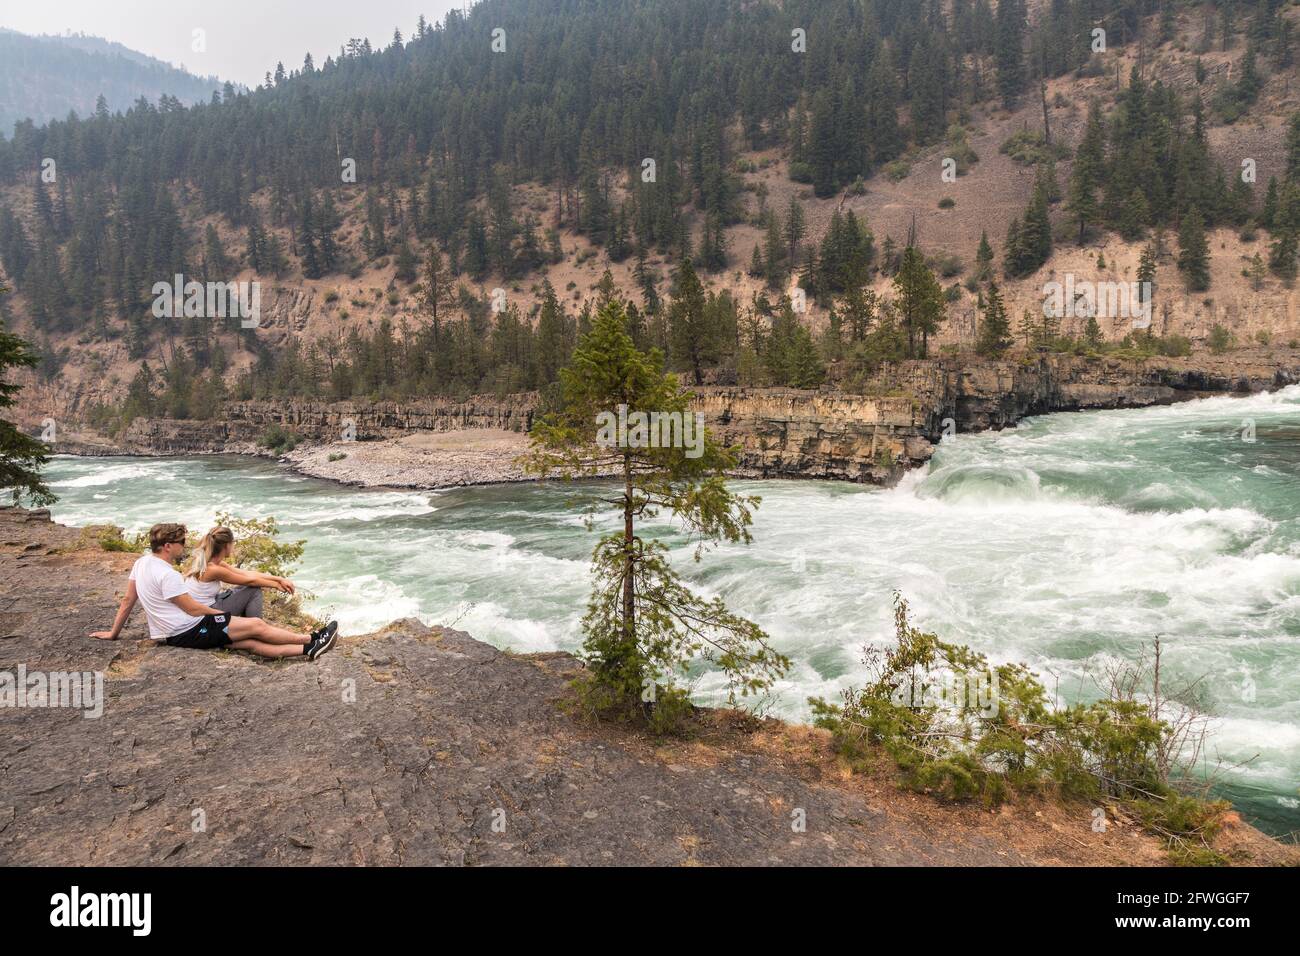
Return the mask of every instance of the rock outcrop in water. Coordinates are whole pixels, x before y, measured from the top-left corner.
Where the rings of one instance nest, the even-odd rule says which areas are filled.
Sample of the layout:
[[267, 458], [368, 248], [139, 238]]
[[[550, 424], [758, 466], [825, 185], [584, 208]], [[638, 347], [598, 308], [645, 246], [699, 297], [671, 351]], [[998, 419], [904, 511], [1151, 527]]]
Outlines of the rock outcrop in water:
[[[0, 865], [401, 864], [1035, 865], [1161, 864], [1168, 861], [1157, 841], [1120, 817], [1103, 834], [1093, 833], [1091, 807], [1025, 799], [992, 812], [973, 806], [950, 806], [898, 789], [889, 773], [850, 777], [836, 764], [824, 732], [724, 711], [703, 711], [691, 738], [656, 741], [615, 725], [581, 721], [563, 705], [579, 664], [564, 653], [522, 656], [502, 652], [454, 630], [401, 620], [374, 634], [348, 635], [322, 660], [268, 662], [233, 652], [200, 652], [157, 646], [144, 638], [140, 611], [119, 641], [103, 643], [85, 635], [110, 623], [134, 555], [103, 552], [88, 534], [51, 523], [48, 513], [0, 508], [0, 673], [100, 672], [106, 680], [102, 717], [88, 718], [70, 708], [0, 708]], [[1224, 831], [1218, 848], [1238, 862], [1296, 863], [1298, 853], [1237, 822]]]
[[[959, 358], [906, 362], [885, 367], [860, 394], [837, 391], [706, 386], [696, 389], [695, 407], [724, 439], [743, 448], [739, 473], [745, 476], [819, 478], [886, 484], [932, 456], [934, 444], [945, 434], [1008, 428], [1027, 416], [1059, 411], [1143, 407], [1216, 394], [1260, 392], [1300, 382], [1300, 353], [1291, 349], [1138, 361], [1058, 355], [1001, 361]], [[117, 442], [105, 442], [78, 437], [57, 442], [56, 450], [78, 454], [194, 455], [224, 452], [270, 454], [257, 443], [275, 427], [314, 444], [336, 442], [347, 434], [361, 441], [383, 441], [416, 431], [443, 432], [477, 428], [526, 433], [539, 404], [536, 393], [477, 397], [462, 401], [365, 402], [257, 401], [228, 403], [219, 422], [136, 419]], [[478, 468], [484, 481], [517, 479], [518, 471], [504, 458], [499, 469]], [[407, 482], [432, 487], [445, 481]]]

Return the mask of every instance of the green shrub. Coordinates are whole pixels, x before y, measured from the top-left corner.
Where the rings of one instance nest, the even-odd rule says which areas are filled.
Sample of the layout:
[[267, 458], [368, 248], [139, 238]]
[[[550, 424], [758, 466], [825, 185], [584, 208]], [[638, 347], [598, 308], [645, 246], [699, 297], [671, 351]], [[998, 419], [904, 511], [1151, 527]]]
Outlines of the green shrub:
[[[215, 526], [227, 527], [234, 533], [236, 541], [232, 563], [236, 567], [245, 568], [275, 576], [287, 576], [303, 555], [305, 541], [283, 542], [278, 540], [279, 529], [276, 518], [246, 519], [219, 512], [215, 517]], [[192, 531], [190, 546], [195, 546], [202, 534]]]
[[1232, 348], [1234, 341], [1234, 337], [1231, 332], [1222, 325], [1216, 323], [1212, 329], [1208, 341], [1209, 347], [1214, 354], [1221, 354]]
[[142, 553], [148, 549], [149, 545], [147, 532], [141, 532], [131, 536], [126, 536], [121, 528], [113, 526], [103, 526], [103, 527], [85, 530], [97, 532], [97, 542], [103, 550], [112, 552], [133, 553]]
[[966, 128], [956, 124], [949, 127], [946, 138], [945, 149], [945, 157], [954, 160], [957, 175], [965, 176], [971, 167], [980, 160], [977, 152], [968, 144]]
[[959, 256], [946, 252], [938, 252], [928, 259], [931, 268], [943, 279], [951, 279], [962, 274], [965, 268], [964, 264]]
[[910, 173], [911, 165], [909, 161], [905, 159], [897, 159], [885, 165], [884, 170], [886, 177], [892, 182], [897, 183], [907, 178]]
[[295, 449], [299, 441], [299, 437], [278, 424], [272, 424], [257, 440], [258, 445], [276, 454], [284, 454]]
[[865, 770], [883, 754], [901, 771], [904, 785], [949, 800], [977, 800], [993, 806], [1014, 792], [1050, 790], [1068, 797], [1120, 802], [1135, 809], [1150, 829], [1164, 838], [1174, 854], [1200, 862], [1212, 861], [1211, 841], [1225, 806], [1180, 792], [1170, 781], [1189, 779], [1188, 769], [1178, 763], [1185, 744], [1193, 738], [1199, 714], [1169, 723], [1160, 717], [1158, 694], [1146, 694], [1147, 681], [1159, 688], [1160, 648], [1157, 641], [1152, 670], [1145, 663], [1111, 674], [1102, 700], [1054, 708], [1040, 679], [1023, 664], [991, 665], [984, 656], [965, 646], [948, 643], [911, 625], [908, 603], [895, 594], [895, 645], [866, 649], [869, 683], [845, 691], [840, 705], [811, 698], [815, 725], [830, 730], [834, 749], [854, 771]]
[[1222, 865], [1227, 861], [1209, 846], [1222, 827], [1223, 816], [1232, 807], [1225, 801], [1207, 801], [1190, 796], [1174, 794], [1160, 799], [1138, 799], [1129, 804], [1145, 828], [1162, 837], [1175, 861], [1181, 864], [1203, 866]]
[[1156, 338], [1158, 351], [1161, 355], [1169, 357], [1185, 357], [1190, 355], [1192, 351], [1192, 345], [1191, 340], [1184, 336], [1176, 334]]
[[1028, 166], [1034, 166], [1046, 163], [1051, 159], [1064, 159], [1070, 155], [1070, 150], [1059, 144], [1054, 144], [1049, 147], [1041, 130], [1024, 128], [1015, 133], [1002, 144], [1000, 152], [1011, 157], [1015, 162]]

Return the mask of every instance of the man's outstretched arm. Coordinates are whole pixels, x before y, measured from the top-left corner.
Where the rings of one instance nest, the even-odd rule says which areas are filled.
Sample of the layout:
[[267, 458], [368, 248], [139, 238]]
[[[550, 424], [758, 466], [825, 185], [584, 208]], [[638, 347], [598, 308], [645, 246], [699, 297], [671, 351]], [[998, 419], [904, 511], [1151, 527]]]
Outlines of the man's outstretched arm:
[[89, 634], [92, 638], [108, 640], [116, 640], [124, 627], [137, 601], [137, 592], [135, 583], [132, 579], [128, 584], [126, 593], [119, 607], [112, 629], [108, 631], [96, 631]]
[[219, 609], [206, 606], [199, 602], [189, 594], [182, 594], [168, 599], [168, 600], [184, 612], [195, 617], [201, 617], [211, 615], [221, 615], [225, 613]]

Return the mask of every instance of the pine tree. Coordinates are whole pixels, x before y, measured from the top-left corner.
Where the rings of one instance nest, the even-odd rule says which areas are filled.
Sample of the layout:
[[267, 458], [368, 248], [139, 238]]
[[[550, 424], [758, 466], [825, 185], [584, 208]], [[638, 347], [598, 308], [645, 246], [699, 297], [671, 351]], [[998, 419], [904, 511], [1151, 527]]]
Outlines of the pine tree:
[[558, 380], [561, 369], [568, 363], [572, 344], [570, 340], [570, 323], [549, 281], [543, 280], [542, 303], [537, 325], [537, 360], [539, 384], [548, 385]]
[[785, 275], [783, 267], [785, 248], [779, 218], [775, 212], [770, 212], [765, 239], [765, 250], [768, 286], [774, 289], [779, 287]]
[[[45, 506], [56, 500], [39, 473], [48, 460], [48, 450], [45, 445], [24, 433], [8, 420], [0, 417], [0, 488], [13, 489], [13, 503], [18, 505], [25, 496], [35, 506]], [[0, 322], [0, 411], [13, 407], [21, 387], [7, 380], [9, 369], [35, 368], [41, 359], [23, 339], [4, 330], [4, 325]], [[9, 291], [0, 286], [0, 297]]]
[[340, 262], [336, 234], [340, 221], [332, 198], [328, 192], [325, 192], [319, 205], [316, 226], [317, 253], [322, 274], [327, 274], [338, 270]]
[[284, 275], [289, 269], [288, 258], [282, 242], [278, 236], [272, 232], [266, 231], [264, 235], [260, 253], [263, 273], [279, 277]]
[[1004, 253], [1004, 274], [1010, 278], [1018, 278], [1026, 273], [1027, 257], [1022, 236], [1023, 224], [1021, 218], [1013, 218], [1008, 227], [1008, 233]]
[[303, 203], [298, 234], [298, 242], [304, 277], [308, 279], [320, 278], [325, 273], [319, 252], [317, 235], [318, 223], [312, 198], [309, 193]]
[[[788, 660], [770, 649], [761, 628], [728, 612], [720, 599], [704, 600], [691, 592], [669, 566], [667, 544], [637, 534], [637, 521], [652, 512], [665, 511], [712, 542], [748, 542], [754, 499], [728, 492], [723, 477], [736, 466], [735, 454], [719, 446], [706, 431], [698, 443], [635, 441], [616, 433], [619, 409], [690, 416], [689, 398], [672, 375], [665, 374], [659, 354], [639, 352], [626, 330], [627, 322], [621, 303], [614, 299], [598, 313], [575, 351], [572, 365], [562, 373], [558, 409], [540, 419], [532, 430], [529, 470], [542, 476], [557, 474], [570, 478], [603, 476], [614, 470], [620, 479], [614, 501], [620, 518], [619, 529], [600, 540], [593, 555], [593, 590], [584, 621], [584, 651], [596, 707], [643, 719], [646, 713], [645, 690], [654, 684], [653, 706], [684, 705], [685, 693], [663, 686], [670, 675], [706, 652], [721, 668], [735, 697], [765, 690], [790, 666]], [[606, 422], [594, 433], [592, 423]]]
[[982, 230], [980, 243], [977, 249], [976, 258], [976, 270], [975, 277], [977, 282], [985, 282], [990, 280], [993, 274], [994, 251], [988, 239], [986, 230]]
[[205, 229], [205, 246], [203, 264], [203, 276], [209, 281], [229, 281], [232, 267], [216, 230], [210, 222]]
[[264, 255], [266, 236], [259, 222], [255, 216], [250, 216], [246, 231], [246, 237], [245, 256], [249, 266], [253, 271], [260, 274], [264, 268]]
[[1183, 220], [1179, 233], [1179, 244], [1178, 267], [1183, 273], [1188, 290], [1194, 292], [1206, 291], [1210, 285], [1209, 258], [1209, 249], [1202, 216], [1197, 207], [1192, 207]]
[[426, 252], [417, 293], [425, 309], [430, 315], [436, 335], [439, 327], [440, 314], [452, 303], [452, 280], [445, 267], [443, 254], [431, 243]]
[[418, 262], [408, 240], [404, 236], [398, 247], [395, 258], [395, 271], [394, 276], [396, 280], [409, 284], [415, 281], [417, 274]]
[[703, 368], [716, 358], [718, 344], [715, 330], [708, 321], [705, 294], [690, 259], [684, 259], [679, 267], [675, 291], [669, 311], [669, 324], [674, 362], [691, 372], [695, 386], [703, 385]]
[[839, 186], [835, 177], [836, 163], [836, 121], [834, 113], [834, 102], [829, 92], [823, 90], [815, 97], [808, 153], [813, 179], [814, 195], [818, 198], [825, 198], [834, 194]]
[[996, 58], [998, 90], [1005, 106], [1012, 109], [1025, 87], [1024, 28], [1026, 19], [1024, 0], [999, 0], [996, 12]]
[[1084, 335], [1085, 342], [1089, 349], [1096, 351], [1100, 350], [1103, 344], [1103, 334], [1100, 326], [1095, 316], [1090, 315], [1085, 326]]
[[806, 222], [803, 210], [796, 196], [792, 195], [790, 201], [784, 229], [784, 237], [788, 251], [789, 261], [792, 264], [796, 262], [799, 245], [806, 233]]
[[1249, 274], [1252, 290], [1258, 292], [1262, 289], [1267, 273], [1267, 269], [1263, 260], [1257, 251], [1252, 257], [1249, 269]]
[[942, 288], [917, 247], [910, 245], [904, 251], [900, 268], [893, 280], [897, 295], [897, 306], [903, 330], [907, 338], [908, 358], [923, 358], [927, 356], [929, 336], [936, 331], [946, 309]]
[[633, 273], [634, 280], [642, 293], [644, 304], [647, 312], [652, 315], [657, 315], [661, 307], [660, 299], [657, 288], [657, 277], [649, 267], [644, 248], [639, 246], [637, 252]]
[[1012, 344], [1009, 321], [1001, 293], [996, 282], [991, 279], [984, 302], [984, 313], [980, 328], [976, 349], [979, 354], [986, 357], [1000, 357]]
[[1140, 301], [1144, 303], [1154, 301], [1155, 285], [1155, 280], [1157, 272], [1157, 251], [1154, 243], [1148, 243], [1143, 249], [1141, 254], [1137, 273]]
[[1099, 218], [1100, 210], [1095, 193], [1104, 173], [1104, 151], [1105, 133], [1099, 104], [1095, 100], [1090, 104], [1088, 120], [1084, 137], [1076, 151], [1075, 162], [1071, 172], [1067, 208], [1079, 228], [1078, 241], [1081, 246], [1086, 240], [1088, 230]]

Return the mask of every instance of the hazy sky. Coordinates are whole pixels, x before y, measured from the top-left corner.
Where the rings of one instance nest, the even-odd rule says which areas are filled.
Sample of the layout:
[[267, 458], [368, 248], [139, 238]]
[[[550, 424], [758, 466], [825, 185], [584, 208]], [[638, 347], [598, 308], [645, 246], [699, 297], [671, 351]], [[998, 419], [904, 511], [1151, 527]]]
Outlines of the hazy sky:
[[[0, 4], [0, 25], [29, 34], [79, 32], [100, 36], [205, 76], [212, 74], [254, 87], [281, 60], [288, 70], [299, 67], [309, 50], [318, 65], [351, 37], [368, 37], [373, 44], [388, 45], [395, 26], [409, 39], [421, 12], [430, 23], [440, 21], [449, 9], [469, 7], [468, 0], [6, 0]], [[205, 30], [206, 52], [194, 51], [194, 30]]]

